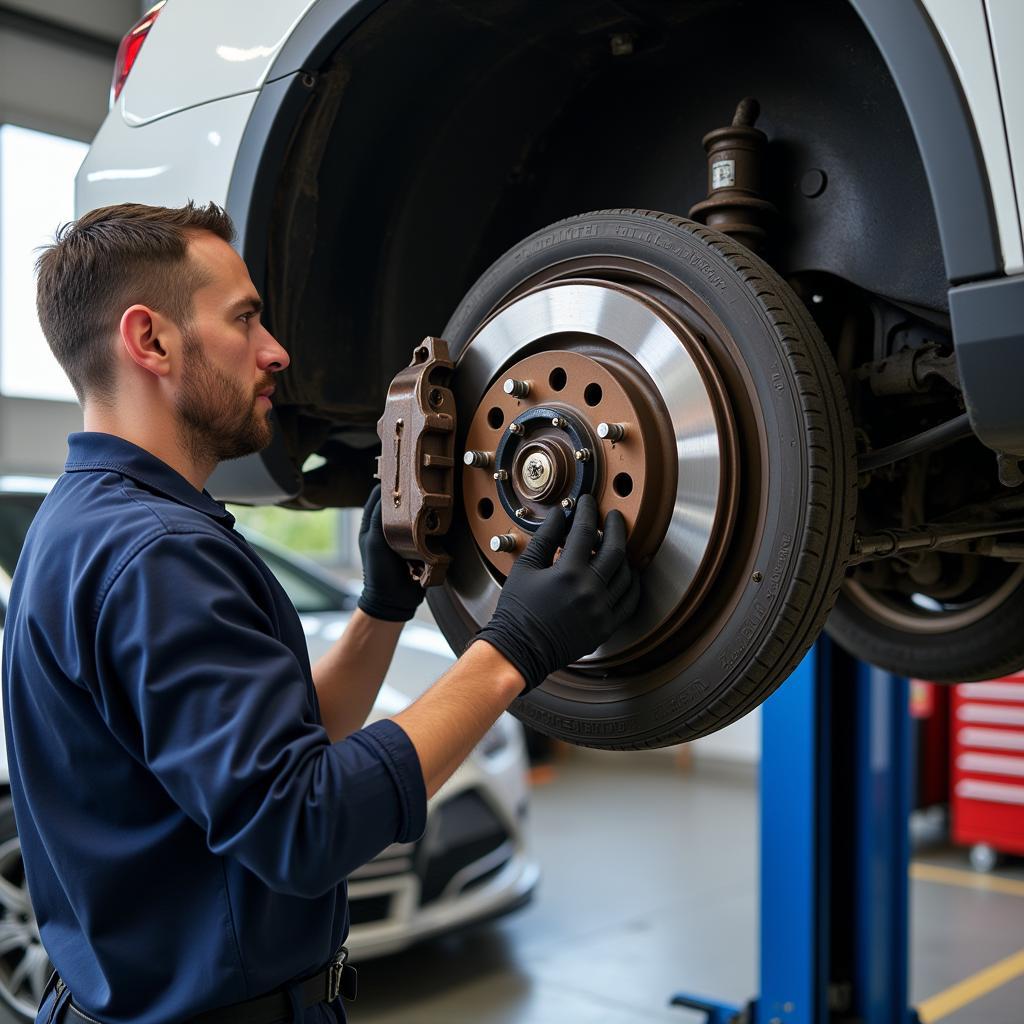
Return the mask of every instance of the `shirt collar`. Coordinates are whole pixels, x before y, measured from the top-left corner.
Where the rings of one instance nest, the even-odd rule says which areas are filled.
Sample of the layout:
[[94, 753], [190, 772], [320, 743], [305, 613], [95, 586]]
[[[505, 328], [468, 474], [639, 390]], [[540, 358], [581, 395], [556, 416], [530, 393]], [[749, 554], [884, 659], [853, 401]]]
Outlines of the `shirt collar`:
[[71, 433], [68, 437], [69, 454], [65, 465], [65, 472], [105, 470], [121, 473], [147, 488], [204, 514], [233, 525], [234, 517], [204, 489], [200, 492], [188, 480], [166, 463], [148, 451], [118, 436], [101, 432], [84, 431]]

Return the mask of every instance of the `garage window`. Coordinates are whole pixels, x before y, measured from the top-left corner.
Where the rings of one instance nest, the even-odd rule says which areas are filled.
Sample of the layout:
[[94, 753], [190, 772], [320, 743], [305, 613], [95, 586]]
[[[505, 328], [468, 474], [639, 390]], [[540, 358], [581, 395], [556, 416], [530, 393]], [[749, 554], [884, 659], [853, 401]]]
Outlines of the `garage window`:
[[58, 225], [74, 218], [74, 178], [89, 146], [85, 143], [8, 124], [0, 126], [0, 394], [19, 397], [75, 401], [73, 389], [49, 350], [36, 316], [34, 264], [38, 247], [51, 241]]

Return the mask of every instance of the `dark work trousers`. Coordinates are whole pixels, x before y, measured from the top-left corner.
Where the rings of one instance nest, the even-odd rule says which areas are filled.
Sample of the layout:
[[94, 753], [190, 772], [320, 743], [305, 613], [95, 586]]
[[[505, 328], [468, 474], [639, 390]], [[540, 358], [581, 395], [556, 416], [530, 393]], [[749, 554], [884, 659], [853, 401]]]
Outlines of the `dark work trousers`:
[[[290, 1021], [282, 1021], [282, 1024], [346, 1024], [347, 1020], [341, 997], [331, 1003], [318, 1003], [303, 1011], [293, 997], [293, 1014]], [[46, 995], [41, 1004], [35, 1020], [35, 1024], [55, 1024], [75, 1019], [68, 1016], [66, 1009], [70, 996], [69, 991], [65, 988], [58, 998], [52, 988]]]

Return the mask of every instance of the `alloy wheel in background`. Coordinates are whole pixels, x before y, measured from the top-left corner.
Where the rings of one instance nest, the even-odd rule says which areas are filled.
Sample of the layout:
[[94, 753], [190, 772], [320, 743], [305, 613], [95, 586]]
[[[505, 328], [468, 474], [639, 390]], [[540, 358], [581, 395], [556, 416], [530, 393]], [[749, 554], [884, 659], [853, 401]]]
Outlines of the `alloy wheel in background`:
[[940, 683], [957, 683], [995, 679], [1018, 671], [1024, 663], [1024, 635], [1019, 626], [1024, 617], [1024, 565], [981, 556], [940, 553], [936, 559], [948, 568], [946, 585], [913, 585], [906, 577], [896, 580], [901, 586], [872, 585], [854, 574], [846, 581], [827, 626], [830, 635], [854, 655], [898, 675], [917, 677]]
[[33, 1020], [52, 968], [41, 941], [35, 915], [30, 902], [12, 804], [8, 797], [0, 801], [0, 1020], [20, 1023]]

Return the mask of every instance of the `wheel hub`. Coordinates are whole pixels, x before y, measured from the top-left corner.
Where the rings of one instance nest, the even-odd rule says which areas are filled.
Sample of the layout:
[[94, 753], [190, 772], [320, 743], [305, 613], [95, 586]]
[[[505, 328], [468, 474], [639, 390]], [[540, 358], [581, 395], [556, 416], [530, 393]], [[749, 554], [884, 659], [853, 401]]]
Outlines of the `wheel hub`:
[[543, 442], [538, 442], [537, 449], [529, 452], [525, 457], [522, 464], [521, 480], [524, 487], [535, 493], [538, 498], [543, 497], [554, 473], [554, 467], [551, 456], [543, 449]]
[[[529, 408], [511, 420], [498, 441], [494, 457], [496, 469], [493, 479], [502, 508], [523, 530], [531, 532], [539, 526], [551, 508], [560, 504], [569, 512], [581, 495], [592, 491], [597, 461], [589, 457], [592, 443], [587, 425], [569, 408], [559, 408], [552, 404]], [[589, 453], [587, 458], [577, 458], [577, 453]]]

